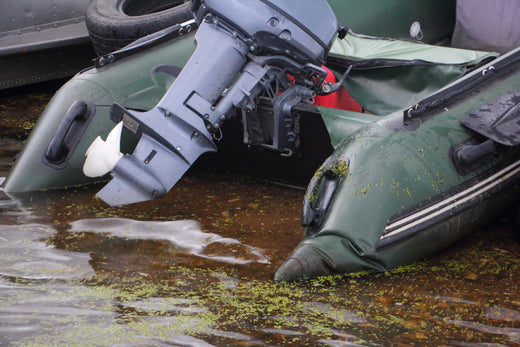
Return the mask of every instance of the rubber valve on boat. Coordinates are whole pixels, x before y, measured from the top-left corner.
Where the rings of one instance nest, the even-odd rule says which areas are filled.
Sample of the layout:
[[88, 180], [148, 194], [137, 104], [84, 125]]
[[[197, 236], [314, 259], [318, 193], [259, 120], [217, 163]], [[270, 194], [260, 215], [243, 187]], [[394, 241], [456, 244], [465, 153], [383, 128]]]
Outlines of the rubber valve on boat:
[[109, 133], [105, 141], [99, 136], [94, 140], [85, 153], [86, 159], [83, 168], [83, 173], [89, 177], [99, 177], [111, 172], [117, 163], [124, 155], [120, 152], [120, 142], [123, 124], [122, 120]]

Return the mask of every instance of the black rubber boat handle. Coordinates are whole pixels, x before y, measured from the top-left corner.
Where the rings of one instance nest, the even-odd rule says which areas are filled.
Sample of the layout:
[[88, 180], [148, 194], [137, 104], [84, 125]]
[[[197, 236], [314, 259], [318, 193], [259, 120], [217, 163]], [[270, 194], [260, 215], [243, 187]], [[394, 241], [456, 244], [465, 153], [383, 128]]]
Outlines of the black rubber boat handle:
[[51, 167], [57, 169], [63, 169], [67, 163], [81, 139], [92, 118], [95, 113], [95, 109], [94, 105], [82, 101], [76, 100], [70, 107], [58, 127], [47, 148], [42, 157], [42, 162]]
[[303, 227], [307, 227], [307, 235], [309, 236], [314, 235], [318, 231], [322, 224], [330, 204], [342, 179], [341, 174], [334, 169], [338, 159], [334, 157], [331, 157], [326, 160], [322, 166], [311, 180], [307, 191], [304, 198], [301, 223]]
[[456, 153], [457, 160], [462, 164], [467, 166], [473, 164], [482, 158], [490, 154], [496, 150], [496, 145], [491, 138], [479, 144], [473, 145], [466, 145], [460, 148]]

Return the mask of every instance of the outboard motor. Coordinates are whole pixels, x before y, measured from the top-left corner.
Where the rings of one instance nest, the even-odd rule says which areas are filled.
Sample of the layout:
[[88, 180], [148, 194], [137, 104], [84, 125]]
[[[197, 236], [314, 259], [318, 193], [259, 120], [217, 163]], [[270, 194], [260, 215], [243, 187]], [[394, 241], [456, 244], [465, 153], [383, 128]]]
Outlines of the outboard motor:
[[[294, 148], [296, 138], [294, 119], [290, 110], [300, 102], [312, 102], [315, 95], [331, 92], [333, 88], [324, 82], [327, 72], [321, 67], [338, 30], [337, 20], [326, 0], [193, 0], [192, 9], [199, 26], [195, 37], [196, 50], [168, 91], [152, 111], [142, 112], [127, 109], [116, 103], [112, 105], [110, 116], [113, 121], [122, 123], [124, 127], [140, 139], [133, 153], [122, 156], [117, 150], [102, 170], [92, 169], [106, 153], [99, 138], [88, 149], [84, 170], [87, 175], [103, 175], [111, 170], [113, 179], [96, 195], [112, 206], [139, 202], [161, 197], [170, 190], [201, 154], [217, 150], [212, 138], [219, 136], [223, 121], [237, 113], [231, 110], [241, 109], [246, 122], [250, 113], [255, 111], [260, 95], [271, 102], [273, 110], [268, 141], [258, 140], [267, 147], [289, 155]], [[119, 125], [110, 136], [117, 139], [121, 131]]]

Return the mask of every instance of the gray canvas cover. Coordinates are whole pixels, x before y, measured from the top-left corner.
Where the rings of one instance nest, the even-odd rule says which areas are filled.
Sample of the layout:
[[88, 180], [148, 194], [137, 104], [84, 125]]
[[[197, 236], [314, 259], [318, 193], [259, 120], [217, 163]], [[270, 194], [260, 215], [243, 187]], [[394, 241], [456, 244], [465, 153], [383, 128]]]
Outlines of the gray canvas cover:
[[452, 46], [457, 47], [477, 50], [492, 51], [497, 51], [501, 53], [507, 52], [514, 48], [520, 46], [520, 0], [457, 0], [456, 17], [456, 23], [454, 33], [452, 39]]

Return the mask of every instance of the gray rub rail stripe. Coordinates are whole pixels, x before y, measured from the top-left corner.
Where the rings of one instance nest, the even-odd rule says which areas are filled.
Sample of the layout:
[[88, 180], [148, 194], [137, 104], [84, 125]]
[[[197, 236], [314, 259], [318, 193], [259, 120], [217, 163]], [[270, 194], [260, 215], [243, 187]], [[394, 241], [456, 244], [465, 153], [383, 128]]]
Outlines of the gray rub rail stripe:
[[385, 232], [381, 238], [382, 239], [392, 236], [409, 229], [441, 214], [468, 201], [477, 196], [482, 194], [520, 172], [520, 161], [518, 161], [505, 168], [475, 185], [465, 190], [446, 199], [386, 226]]

